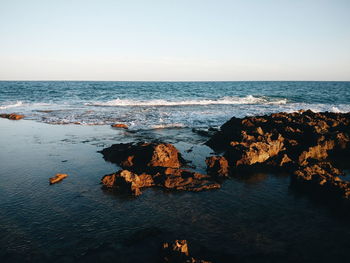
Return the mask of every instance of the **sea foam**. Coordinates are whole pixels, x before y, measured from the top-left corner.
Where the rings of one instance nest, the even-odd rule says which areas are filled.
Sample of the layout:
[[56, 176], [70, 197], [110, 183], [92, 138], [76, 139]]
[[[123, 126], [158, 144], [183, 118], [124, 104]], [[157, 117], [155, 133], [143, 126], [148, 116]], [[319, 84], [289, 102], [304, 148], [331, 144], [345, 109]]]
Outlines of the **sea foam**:
[[287, 103], [287, 99], [283, 99], [273, 100], [268, 98], [262, 97], [256, 97], [252, 95], [250, 95], [243, 97], [224, 97], [217, 99], [196, 99], [177, 101], [159, 99], [153, 100], [142, 100], [120, 99], [116, 99], [104, 102], [99, 101], [95, 102], [85, 103], [86, 106], [146, 106], [189, 106], [194, 105], [192, 106], [199, 105], [222, 105], [257, 104], [274, 104], [278, 105]]

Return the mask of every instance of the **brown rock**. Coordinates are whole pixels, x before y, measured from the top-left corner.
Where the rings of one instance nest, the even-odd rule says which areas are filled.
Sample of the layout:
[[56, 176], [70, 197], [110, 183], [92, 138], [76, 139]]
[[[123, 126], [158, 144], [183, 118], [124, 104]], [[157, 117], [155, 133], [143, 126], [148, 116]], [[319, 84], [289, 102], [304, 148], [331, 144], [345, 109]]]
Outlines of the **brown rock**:
[[314, 146], [308, 148], [308, 150], [301, 153], [301, 155], [299, 157], [299, 164], [303, 166], [308, 164], [308, 159], [310, 158], [320, 160], [326, 159], [328, 156], [328, 151], [333, 149], [335, 146], [335, 142], [332, 140], [326, 140], [328, 141], [324, 141]]
[[245, 141], [232, 144], [228, 149], [225, 155], [224, 155], [229, 162], [230, 166], [237, 167], [243, 165], [247, 166], [257, 163], [262, 163], [266, 161], [270, 158], [278, 155], [282, 151], [284, 150], [284, 139], [280, 134], [274, 141], [271, 134], [268, 134], [267, 136], [256, 142], [254, 141]]
[[161, 187], [166, 189], [182, 191], [192, 191], [196, 192], [206, 190], [220, 188], [219, 184], [211, 180], [209, 176], [187, 170], [174, 168], [167, 168], [163, 169], [152, 169], [148, 171], [152, 174], [143, 173], [139, 175], [127, 170], [121, 170], [116, 173], [104, 176], [101, 181], [104, 187], [116, 190], [117, 192], [131, 194], [136, 196], [141, 194], [141, 189], [143, 188], [155, 186]]
[[135, 143], [115, 144], [108, 148], [102, 150], [101, 152], [106, 160], [117, 164], [124, 168], [128, 168], [130, 170], [142, 168], [147, 167], [164, 167], [179, 168], [184, 164], [184, 160], [182, 159], [181, 155], [178, 151], [173, 145], [165, 143], [142, 143], [133, 144]]
[[63, 180], [65, 178], [69, 176], [66, 174], [57, 174], [53, 177], [52, 177], [49, 179], [50, 183], [50, 184], [54, 184], [59, 182]]
[[111, 127], [115, 128], [119, 128], [128, 129], [128, 126], [125, 124], [118, 123], [116, 124], [111, 125]]
[[[277, 113], [269, 115], [241, 118], [233, 118], [221, 126], [220, 130], [214, 134], [206, 144], [217, 151], [221, 151], [228, 163], [227, 169], [234, 174], [236, 169], [265, 170], [276, 170], [283, 171], [293, 174], [292, 181], [300, 184], [311, 185], [317, 188], [321, 187], [329, 193], [348, 198], [349, 194], [349, 183], [340, 179], [341, 171], [333, 167], [334, 162], [340, 167], [349, 167], [350, 149], [350, 113], [332, 113], [328, 112], [318, 113], [307, 110], [291, 113]], [[208, 173], [216, 173], [222, 168], [218, 159], [207, 159]]]
[[212, 180], [210, 176], [194, 172], [188, 170], [180, 169], [167, 168], [164, 173], [161, 184], [164, 188], [169, 189], [187, 191], [199, 192], [200, 191], [220, 188], [220, 184], [219, 184]]
[[207, 158], [206, 157], [207, 170], [208, 174], [215, 177], [227, 177], [229, 174], [229, 166], [227, 161], [225, 157], [221, 156], [212, 156]]
[[1, 119], [2, 118], [6, 118], [12, 120], [19, 120], [25, 117], [23, 116], [25, 115], [14, 114], [16, 113], [13, 113], [9, 114], [0, 114]]
[[328, 162], [318, 162], [320, 163], [312, 164], [307, 166], [301, 167], [295, 171], [292, 177], [292, 182], [296, 185], [300, 185], [303, 187], [307, 187], [319, 190], [323, 190], [329, 194], [346, 199], [350, 199], [350, 182], [342, 180], [339, 176], [344, 174], [338, 169], [334, 167]]
[[176, 240], [173, 242], [166, 242], [162, 244], [161, 262], [176, 263], [210, 263], [210, 261], [203, 260], [196, 257], [191, 256], [190, 254], [187, 240]]
[[129, 193], [137, 196], [141, 194], [141, 189], [147, 187], [153, 186], [154, 182], [151, 175], [145, 174], [138, 175], [127, 170], [121, 170], [116, 173], [107, 175], [105, 175], [101, 180], [104, 187], [108, 188], [112, 188], [117, 190], [120, 192]]

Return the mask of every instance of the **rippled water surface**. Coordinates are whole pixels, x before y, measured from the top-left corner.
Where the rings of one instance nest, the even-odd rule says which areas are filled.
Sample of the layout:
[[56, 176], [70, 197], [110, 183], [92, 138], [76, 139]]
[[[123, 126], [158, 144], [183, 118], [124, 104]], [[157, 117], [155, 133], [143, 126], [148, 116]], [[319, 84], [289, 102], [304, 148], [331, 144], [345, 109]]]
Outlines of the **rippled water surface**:
[[[221, 189], [199, 193], [179, 192], [165, 192], [160, 189], [146, 189], [139, 198], [128, 198], [102, 191], [100, 183], [101, 177], [118, 169], [115, 165], [105, 162], [97, 151], [116, 142], [159, 139], [175, 144], [187, 160], [192, 160], [198, 171], [204, 172], [204, 159], [212, 151], [202, 144], [207, 138], [199, 136], [187, 128], [146, 130], [134, 132], [113, 129], [107, 126], [51, 125], [25, 120], [18, 121], [0, 120], [0, 232], [0, 258], [2, 262], [155, 262], [161, 242], [168, 239], [187, 239], [193, 244], [206, 247], [215, 262], [347, 262], [350, 232], [349, 217], [343, 215], [342, 210], [326, 202], [295, 191], [289, 187], [288, 175], [264, 174], [255, 174], [225, 181]], [[59, 184], [49, 186], [47, 179], [57, 173], [68, 173], [69, 177]]]

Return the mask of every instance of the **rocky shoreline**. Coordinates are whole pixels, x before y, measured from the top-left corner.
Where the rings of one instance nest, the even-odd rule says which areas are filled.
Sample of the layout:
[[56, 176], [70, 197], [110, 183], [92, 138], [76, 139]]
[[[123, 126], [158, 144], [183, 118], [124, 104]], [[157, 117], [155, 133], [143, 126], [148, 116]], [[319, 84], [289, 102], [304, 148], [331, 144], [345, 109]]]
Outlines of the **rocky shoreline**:
[[349, 200], [350, 196], [350, 182], [342, 179], [343, 172], [336, 165], [346, 166], [350, 156], [350, 113], [332, 113], [328, 112], [316, 113], [309, 110], [292, 113], [278, 113], [269, 115], [239, 118], [234, 117], [221, 126], [221, 128], [212, 135], [206, 144], [219, 154], [207, 157], [206, 161], [207, 169], [207, 176], [185, 168], [186, 162], [178, 151], [173, 145], [161, 142], [116, 144], [101, 151], [105, 160], [115, 163], [123, 169], [115, 173], [103, 176], [102, 181], [104, 188], [113, 189], [119, 192], [128, 193], [136, 196], [141, 194], [141, 189], [155, 186], [170, 190], [197, 191], [207, 190], [220, 188], [220, 184], [224, 178], [244, 175], [247, 172], [274, 171], [284, 172], [291, 175], [291, 184], [305, 188], [311, 191], [315, 189], [333, 197]]

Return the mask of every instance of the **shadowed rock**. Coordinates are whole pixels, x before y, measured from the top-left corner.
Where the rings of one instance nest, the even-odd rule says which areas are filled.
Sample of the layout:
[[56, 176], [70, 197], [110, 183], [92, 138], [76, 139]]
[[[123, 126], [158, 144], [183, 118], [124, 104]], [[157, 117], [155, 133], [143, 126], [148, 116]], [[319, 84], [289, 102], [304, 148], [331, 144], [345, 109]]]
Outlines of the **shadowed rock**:
[[208, 174], [212, 176], [225, 177], [227, 177], [229, 174], [229, 166], [227, 161], [226, 158], [225, 158], [221, 156], [212, 156], [207, 158], [206, 157], [207, 170]]
[[163, 243], [162, 247], [161, 256], [161, 262], [178, 263], [184, 263], [188, 262], [193, 263], [210, 263], [210, 261], [208, 261], [196, 258], [192, 256], [191, 255], [189, 250], [188, 243], [186, 240], [175, 240], [175, 241], [171, 243], [167, 242]]

